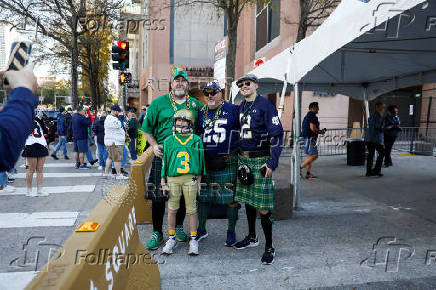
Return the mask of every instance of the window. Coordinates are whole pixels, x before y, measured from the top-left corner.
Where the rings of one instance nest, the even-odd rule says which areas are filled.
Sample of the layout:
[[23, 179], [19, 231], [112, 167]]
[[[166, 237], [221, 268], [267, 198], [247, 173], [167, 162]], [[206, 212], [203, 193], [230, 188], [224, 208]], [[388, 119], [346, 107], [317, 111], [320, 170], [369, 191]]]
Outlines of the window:
[[258, 0], [256, 11], [256, 51], [257, 51], [272, 41], [272, 40], [280, 35], [280, 0], [272, 0], [268, 1], [264, 0]]

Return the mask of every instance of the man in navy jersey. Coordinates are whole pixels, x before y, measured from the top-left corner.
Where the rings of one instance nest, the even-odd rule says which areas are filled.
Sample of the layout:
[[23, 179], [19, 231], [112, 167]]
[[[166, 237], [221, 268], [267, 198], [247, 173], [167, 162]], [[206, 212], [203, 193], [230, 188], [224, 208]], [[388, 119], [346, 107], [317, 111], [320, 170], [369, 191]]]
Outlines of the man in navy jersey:
[[208, 215], [209, 204], [216, 203], [228, 205], [227, 213], [228, 221], [227, 239], [225, 245], [230, 247], [236, 243], [235, 228], [238, 215], [238, 208], [239, 204], [234, 202], [234, 194], [236, 187], [236, 182], [238, 159], [237, 153], [239, 144], [239, 107], [223, 100], [222, 91], [219, 85], [215, 82], [210, 82], [204, 87], [203, 92], [208, 103], [200, 112], [197, 124], [198, 130], [198, 134], [202, 135], [207, 175], [203, 177], [203, 183], [207, 184], [200, 193], [198, 210], [199, 216], [199, 226], [197, 232], [197, 239], [198, 241], [208, 236], [206, 229], [206, 222]]
[[237, 85], [245, 99], [241, 104], [239, 109], [240, 131], [240, 153], [238, 163], [238, 177], [235, 200], [239, 202], [245, 203], [246, 212], [249, 229], [249, 234], [241, 241], [236, 243], [234, 247], [237, 249], [243, 249], [259, 245], [255, 230], [257, 210], [259, 210], [261, 218], [261, 223], [264, 233], [266, 242], [265, 247], [265, 251], [261, 259], [262, 264], [268, 265], [273, 263], [275, 254], [275, 250], [272, 245], [272, 226], [271, 211], [274, 207], [274, 191], [272, 181], [272, 172], [277, 168], [282, 148], [283, 140], [283, 130], [276, 107], [266, 98], [257, 94], [258, 80], [256, 76], [252, 74], [248, 74], [237, 80]]
[[302, 127], [301, 136], [304, 141], [304, 152], [307, 156], [306, 160], [300, 165], [300, 175], [303, 175], [303, 168], [307, 168], [306, 178], [308, 179], [317, 178], [311, 173], [312, 163], [318, 158], [317, 139], [319, 134], [324, 135], [327, 129], [320, 130], [319, 128], [320, 124], [316, 115], [319, 111], [318, 102], [313, 102], [309, 104], [309, 111], [303, 120]]

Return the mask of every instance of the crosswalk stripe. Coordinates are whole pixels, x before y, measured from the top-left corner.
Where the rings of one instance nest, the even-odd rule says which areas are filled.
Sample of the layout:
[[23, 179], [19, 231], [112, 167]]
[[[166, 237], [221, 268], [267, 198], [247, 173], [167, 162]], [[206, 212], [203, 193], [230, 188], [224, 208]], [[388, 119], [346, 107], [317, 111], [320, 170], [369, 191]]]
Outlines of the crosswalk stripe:
[[0, 213], [0, 228], [12, 228], [35, 227], [41, 227], [64, 226], [73, 226], [78, 216], [79, 212], [37, 212], [33, 213]]
[[[67, 178], [72, 177], [70, 178], [87, 177], [91, 177], [102, 176], [102, 173], [81, 172], [79, 173], [44, 173], [44, 178]], [[26, 178], [26, 173], [19, 173], [15, 175], [15, 178]], [[36, 174], [33, 175], [36, 176]]]
[[32, 279], [36, 276], [37, 272], [33, 271], [26, 271], [24, 272], [12, 272], [0, 273], [0, 289], [16, 290], [20, 290], [25, 288], [28, 283], [30, 283]]
[[[74, 186], [52, 186], [44, 187], [44, 190], [50, 194], [59, 193], [68, 193], [89, 192], [93, 192], [95, 189], [95, 185], [76, 185]], [[0, 191], [0, 196], [5, 195], [24, 195], [28, 192], [26, 187], [17, 187], [15, 192], [7, 193], [2, 193], [2, 191]], [[35, 189], [32, 190], [35, 191]]]
[[[67, 167], [74, 168], [75, 164], [76, 163], [63, 163], [59, 162], [61, 163], [46, 163], [44, 164], [44, 168], [56, 168]], [[21, 168], [25, 168], [25, 164], [24, 164], [19, 167]]]

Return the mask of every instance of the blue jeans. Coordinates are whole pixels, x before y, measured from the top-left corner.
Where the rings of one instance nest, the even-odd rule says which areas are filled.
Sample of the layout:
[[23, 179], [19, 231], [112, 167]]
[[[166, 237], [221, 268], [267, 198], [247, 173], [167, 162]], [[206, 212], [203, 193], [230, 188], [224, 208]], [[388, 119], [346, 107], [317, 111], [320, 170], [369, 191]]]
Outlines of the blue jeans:
[[129, 149], [131, 157], [132, 160], [136, 160], [137, 159], [136, 148], [135, 138], [131, 138], [129, 145]]
[[59, 141], [52, 154], [52, 155], [56, 155], [59, 150], [60, 150], [61, 146], [63, 147], [63, 152], [64, 156], [67, 156], [66, 137], [67, 136], [59, 136]]
[[91, 150], [90, 150], [88, 146], [88, 151], [86, 153], [86, 157], [88, 160], [90, 162], [94, 160], [94, 158], [93, 158]]
[[99, 165], [103, 167], [103, 169], [106, 165], [106, 160], [108, 157], [108, 151], [106, 149], [105, 145], [97, 143], [98, 149], [99, 161]]
[[121, 168], [124, 168], [127, 161], [128, 156], [129, 154], [128, 149], [126, 145], [124, 145], [123, 148], [123, 157], [121, 165]]
[[1, 171], [3, 172], [0, 172], [0, 187], [5, 187], [8, 183], [8, 179], [7, 175], [5, 171]]
[[94, 142], [92, 138], [90, 131], [88, 134], [88, 139], [90, 144], [93, 144]]

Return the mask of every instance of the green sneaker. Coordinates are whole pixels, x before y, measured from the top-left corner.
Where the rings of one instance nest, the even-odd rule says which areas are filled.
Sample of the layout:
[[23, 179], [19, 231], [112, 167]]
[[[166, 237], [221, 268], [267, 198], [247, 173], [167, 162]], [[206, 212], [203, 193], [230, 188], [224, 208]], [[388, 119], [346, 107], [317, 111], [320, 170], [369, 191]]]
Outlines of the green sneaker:
[[163, 237], [164, 236], [157, 231], [154, 231], [152, 234], [151, 238], [147, 244], [147, 249], [150, 250], [154, 250], [158, 249], [159, 245], [163, 243], [164, 242]]
[[184, 231], [183, 226], [181, 225], [177, 225], [175, 229], [176, 233], [176, 240], [180, 242], [186, 242], [188, 241], [188, 237]]

